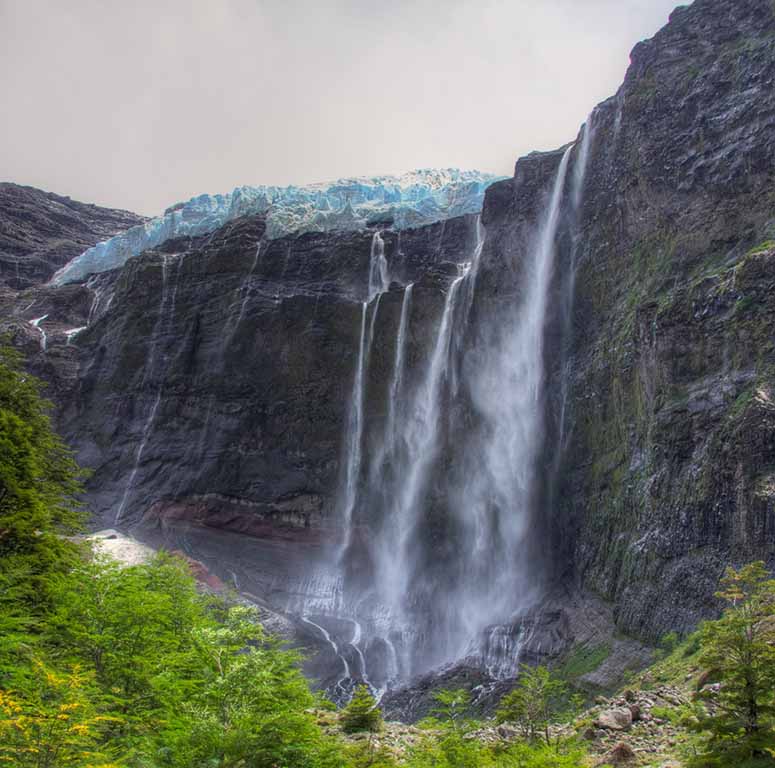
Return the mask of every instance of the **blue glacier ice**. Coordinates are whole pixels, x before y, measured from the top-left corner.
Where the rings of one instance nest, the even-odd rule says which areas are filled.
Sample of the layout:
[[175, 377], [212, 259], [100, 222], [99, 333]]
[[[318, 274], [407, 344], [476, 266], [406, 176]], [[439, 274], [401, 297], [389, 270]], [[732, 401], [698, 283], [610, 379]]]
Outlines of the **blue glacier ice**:
[[373, 222], [400, 228], [412, 227], [482, 210], [485, 188], [501, 177], [476, 171], [464, 171], [457, 169], [423, 169], [396, 176], [382, 176], [371, 178], [353, 178], [304, 186], [240, 186], [229, 194], [201, 195], [168, 208], [164, 214], [97, 244], [69, 262], [54, 275], [51, 282], [56, 285], [84, 280], [90, 274], [117, 268], [128, 259], [175, 237], [209, 234], [231, 220], [247, 215], [265, 214], [267, 218], [267, 237], [275, 238], [294, 232], [360, 229]]

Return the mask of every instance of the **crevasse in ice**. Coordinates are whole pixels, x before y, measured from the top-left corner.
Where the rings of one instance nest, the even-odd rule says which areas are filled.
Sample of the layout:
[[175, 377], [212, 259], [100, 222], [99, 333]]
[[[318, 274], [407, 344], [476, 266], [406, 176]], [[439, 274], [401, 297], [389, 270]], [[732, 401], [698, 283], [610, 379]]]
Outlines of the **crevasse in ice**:
[[235, 188], [230, 194], [202, 195], [168, 208], [164, 214], [97, 244], [69, 262], [54, 275], [51, 282], [57, 284], [81, 281], [90, 274], [117, 268], [128, 259], [175, 237], [209, 234], [229, 221], [246, 215], [265, 214], [267, 218], [267, 237], [272, 238], [295, 232], [357, 229], [371, 225], [393, 226], [397, 228], [412, 227], [481, 210], [486, 187], [500, 177], [475, 171], [463, 171], [456, 169], [424, 169], [397, 176], [343, 179], [329, 184], [324, 183], [305, 186], [244, 186]]

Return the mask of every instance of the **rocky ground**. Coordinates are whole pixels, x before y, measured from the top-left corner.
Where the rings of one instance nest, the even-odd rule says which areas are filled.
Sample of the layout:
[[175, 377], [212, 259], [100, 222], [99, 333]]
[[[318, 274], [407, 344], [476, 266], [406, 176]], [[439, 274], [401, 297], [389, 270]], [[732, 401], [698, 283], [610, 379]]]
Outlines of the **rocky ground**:
[[[552, 727], [551, 738], [577, 738], [583, 740], [588, 750], [587, 762], [589, 766], [613, 765], [646, 766], [650, 768], [680, 768], [682, 763], [679, 754], [686, 739], [685, 729], [672, 723], [666, 714], [690, 702], [691, 695], [680, 686], [661, 685], [650, 691], [628, 689], [619, 696], [608, 698], [600, 697], [595, 705], [584, 711], [571, 724]], [[319, 721], [329, 733], [338, 733], [351, 743], [372, 739], [375, 748], [386, 747], [399, 759], [420, 742], [427, 729], [399, 722], [385, 722], [383, 730], [372, 736], [365, 733], [341, 734], [337, 713], [322, 711], [318, 713]], [[521, 738], [518, 729], [510, 724], [496, 724], [492, 721], [469, 736], [488, 743], [504, 743]]]

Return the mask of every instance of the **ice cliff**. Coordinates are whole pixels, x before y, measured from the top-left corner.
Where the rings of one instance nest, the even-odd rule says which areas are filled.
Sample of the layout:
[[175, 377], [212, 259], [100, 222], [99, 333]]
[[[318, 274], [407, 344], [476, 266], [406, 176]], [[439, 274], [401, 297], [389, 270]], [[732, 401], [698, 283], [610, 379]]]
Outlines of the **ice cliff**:
[[175, 237], [201, 235], [213, 232], [229, 221], [248, 215], [265, 214], [267, 218], [267, 236], [273, 239], [293, 232], [312, 231], [353, 230], [376, 224], [400, 228], [413, 227], [481, 210], [485, 188], [500, 177], [475, 171], [423, 169], [396, 176], [342, 179], [332, 183], [321, 183], [304, 186], [240, 186], [228, 194], [202, 195], [168, 208], [163, 215], [133, 227], [88, 249], [61, 268], [51, 280], [56, 285], [80, 281], [90, 274], [120, 267], [128, 259]]

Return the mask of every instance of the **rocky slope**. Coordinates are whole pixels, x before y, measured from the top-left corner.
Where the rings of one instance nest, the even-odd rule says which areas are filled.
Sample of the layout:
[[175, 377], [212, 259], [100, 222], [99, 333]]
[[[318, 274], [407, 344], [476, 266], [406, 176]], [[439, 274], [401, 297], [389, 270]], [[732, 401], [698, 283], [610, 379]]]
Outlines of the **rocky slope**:
[[[530, 488], [520, 555], [534, 584], [549, 584], [542, 600], [491, 631], [471, 660], [470, 684], [489, 686], [518, 648], [525, 659], [563, 662], [572, 644], [610, 645], [597, 685], [648, 658], [636, 644], [615, 645], [613, 627], [648, 642], [673, 629], [684, 630], [715, 610], [713, 592], [724, 564], [762, 558], [775, 565], [775, 406], [772, 402], [775, 235], [775, 9], [769, 0], [701, 0], [677, 11], [657, 37], [636, 47], [621, 91], [595, 109], [573, 148], [519, 159], [513, 177], [488, 188], [481, 220], [486, 230], [468, 323], [458, 329], [441, 399], [447, 414], [425, 492], [417, 548], [425, 573], [411, 578], [424, 599], [436, 595], [470, 536], [457, 517], [467, 460], [499, 425], [483, 418], [481, 372], [490, 370], [489, 349], [510, 350], [516, 307], [529, 289], [536, 240], [561, 168], [558, 219], [550, 233], [557, 252], [540, 348], [547, 378], [535, 400], [545, 415], [537, 458], [527, 462], [540, 481]], [[115, 270], [63, 288], [40, 288], [9, 298], [4, 326], [30, 354], [31, 368], [50, 381], [60, 427], [92, 469], [88, 500], [102, 524], [142, 525], [147, 535], [183, 547], [256, 598], [288, 606], [301, 594], [323, 601], [329, 584], [317, 581], [311, 566], [342, 534], [336, 505], [363, 318], [370, 317], [374, 335], [365, 381], [363, 467], [380, 448], [373, 436], [384, 430], [406, 284], [414, 283], [406, 351], [407, 381], [416, 385], [431, 356], [451, 287], [477, 251], [478, 231], [474, 215], [398, 232], [380, 222], [392, 285], [368, 315], [361, 315], [372, 261], [375, 228], [267, 238], [263, 216], [240, 218], [205, 236], [168, 241]], [[369, 550], [385, 517], [377, 501], [356, 515], [354, 571], [367, 570]], [[358, 665], [354, 629], [345, 623], [328, 661], [329, 667]], [[394, 695], [396, 712], [422, 715], [431, 682]], [[384, 666], [385, 650], [373, 643], [362, 665]], [[498, 557], [491, 553], [481, 572], [497, 578]], [[14, 221], [14, 205], [0, 207], [0, 221]], [[461, 590], [475, 577], [469, 572], [453, 574]], [[31, 232], [47, 228], [45, 219], [27, 219]], [[468, 674], [465, 665], [443, 673], [452, 679]], [[508, 589], [521, 599], [526, 584], [516, 582]], [[440, 600], [433, 610], [449, 616], [450, 605]], [[507, 378], [493, 383], [508, 398]]]
[[83, 203], [48, 192], [0, 181], [0, 284], [16, 289], [23, 289], [48, 280], [57, 269], [99, 241], [144, 221], [143, 217], [126, 211], [109, 209]]

